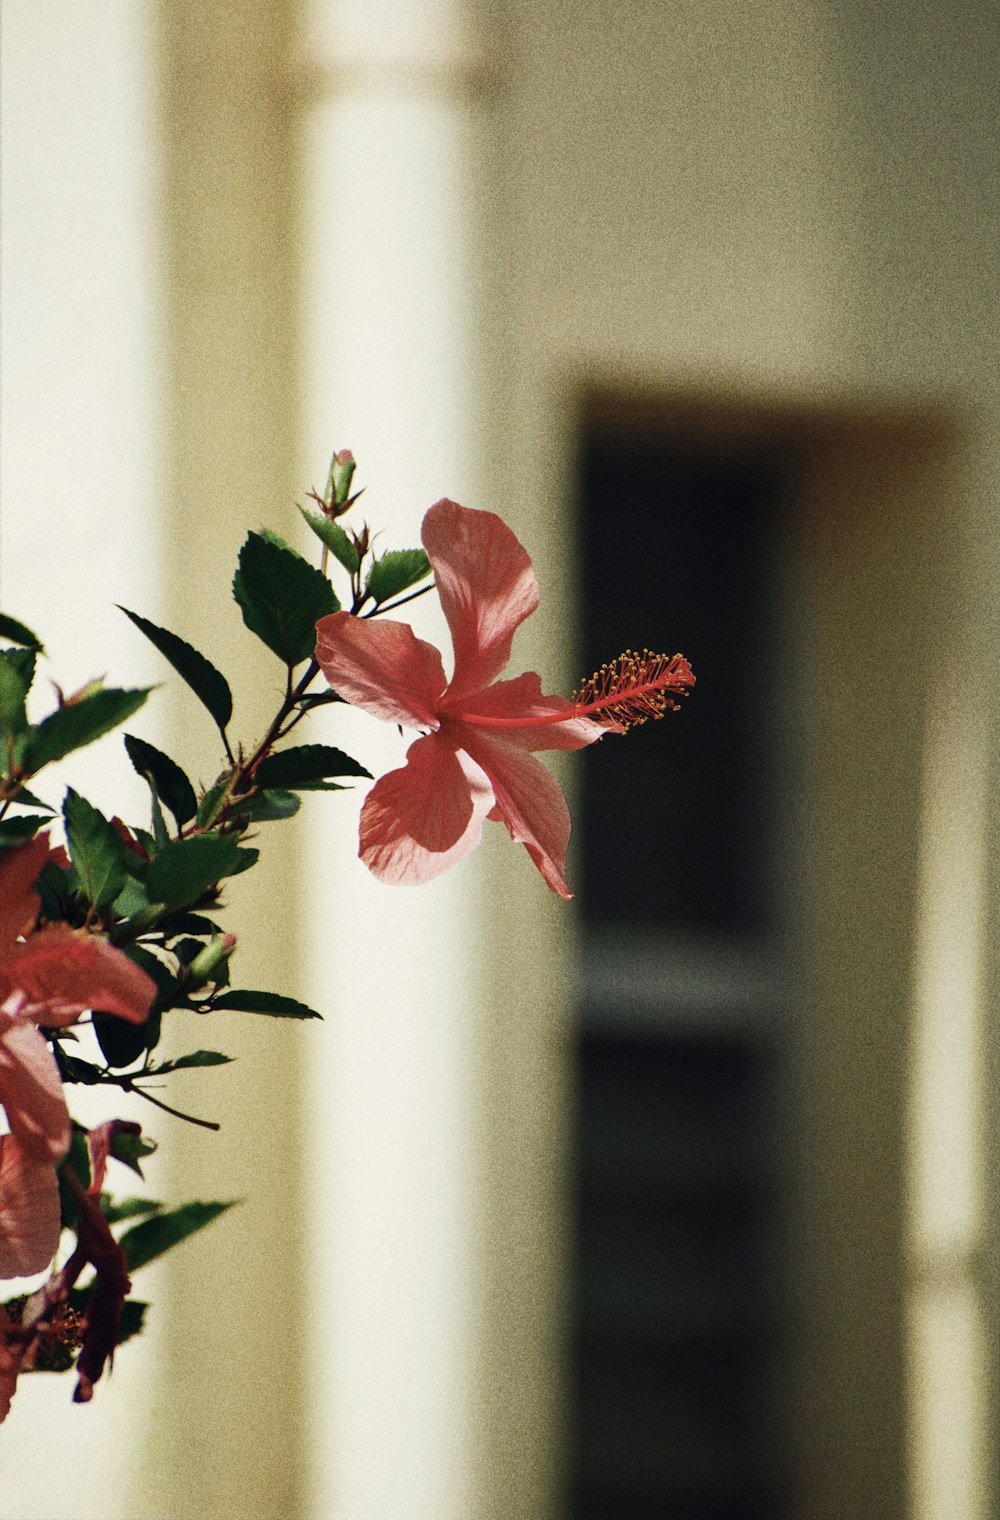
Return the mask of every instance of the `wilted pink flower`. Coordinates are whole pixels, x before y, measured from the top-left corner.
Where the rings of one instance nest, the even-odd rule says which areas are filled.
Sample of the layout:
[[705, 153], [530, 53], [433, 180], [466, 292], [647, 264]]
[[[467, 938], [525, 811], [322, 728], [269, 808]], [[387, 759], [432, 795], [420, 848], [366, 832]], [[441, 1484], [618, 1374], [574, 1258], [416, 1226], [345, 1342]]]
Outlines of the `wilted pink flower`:
[[[131, 1285], [125, 1251], [112, 1235], [100, 1203], [107, 1162], [116, 1134], [140, 1135], [140, 1126], [132, 1121], [110, 1120], [87, 1133], [92, 1182], [85, 1190], [72, 1169], [67, 1169], [66, 1182], [76, 1196], [78, 1210], [77, 1243], [68, 1261], [26, 1300], [20, 1301], [13, 1317], [0, 1305], [0, 1424], [8, 1413], [20, 1371], [43, 1365], [54, 1349], [78, 1351], [75, 1402], [89, 1402], [106, 1365], [110, 1365], [118, 1340], [122, 1312]], [[68, 1304], [69, 1294], [88, 1265], [95, 1273], [83, 1317]], [[17, 1144], [14, 1136], [7, 1134], [0, 1143], [5, 1153], [0, 1169], [0, 1221], [3, 1217], [3, 1183], [9, 1146]], [[55, 1174], [51, 1166], [40, 1162], [54, 1183]]]
[[[147, 1017], [157, 991], [151, 979], [121, 952], [98, 938], [58, 924], [35, 931], [40, 899], [33, 886], [49, 855], [47, 839], [40, 835], [26, 845], [0, 852], [0, 1104], [5, 1110], [15, 1145], [4, 1149], [8, 1171], [0, 1219], [0, 1263], [17, 1250], [14, 1221], [31, 1220], [32, 1251], [47, 1263], [58, 1245], [59, 1215], [50, 1208], [56, 1185], [52, 1166], [67, 1152], [70, 1136], [69, 1117], [57, 1064], [38, 1026], [62, 1027], [73, 1022], [82, 1012], [96, 1008], [141, 1024]], [[30, 1161], [46, 1167], [52, 1182], [41, 1183], [42, 1173]], [[38, 1189], [48, 1190], [49, 1202], [43, 1209]], [[0, 1276], [21, 1275], [0, 1269]]]
[[14, 1133], [0, 1135], [0, 1279], [28, 1276], [46, 1269], [53, 1258], [58, 1242], [60, 1230], [60, 1209], [56, 1174], [50, 1161], [32, 1156]]
[[[502, 819], [513, 839], [523, 843], [552, 891], [570, 897], [564, 874], [571, 821], [559, 785], [530, 751], [581, 748], [611, 730], [622, 730], [629, 697], [616, 688], [580, 703], [542, 693], [539, 675], [530, 672], [501, 682], [495, 679], [508, 663], [514, 632], [538, 605], [539, 590], [529, 556], [510, 529], [497, 516], [441, 500], [424, 517], [422, 537], [454, 646], [454, 673], [448, 682], [439, 651], [404, 624], [334, 613], [318, 621], [316, 657], [332, 687], [346, 700], [387, 721], [426, 731], [408, 749], [405, 766], [382, 777], [371, 790], [361, 813], [360, 855], [375, 875], [390, 883], [426, 882], [463, 858], [478, 844], [486, 817]], [[686, 682], [678, 666], [642, 687], [648, 693], [671, 684], [678, 690], [693, 680], [685, 661]]]

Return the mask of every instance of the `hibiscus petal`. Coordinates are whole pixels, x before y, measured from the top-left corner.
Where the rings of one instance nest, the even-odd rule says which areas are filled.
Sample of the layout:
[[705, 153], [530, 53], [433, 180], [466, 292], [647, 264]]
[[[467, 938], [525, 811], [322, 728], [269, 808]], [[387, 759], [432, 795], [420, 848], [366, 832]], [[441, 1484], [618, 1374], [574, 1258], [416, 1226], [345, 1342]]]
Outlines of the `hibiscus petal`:
[[63, 1086], [55, 1060], [43, 1036], [33, 1024], [19, 1020], [9, 1022], [5, 1029], [0, 1017], [0, 1103], [6, 1111], [11, 1130], [33, 1157], [51, 1164], [60, 1160], [70, 1145], [70, 1127]]
[[559, 786], [544, 766], [529, 753], [483, 737], [483, 731], [469, 728], [470, 744], [469, 753], [486, 774], [493, 788], [496, 810], [514, 840], [523, 843], [549, 887], [562, 897], [569, 898], [572, 894], [565, 880], [565, 859], [570, 833], [570, 815]]
[[354, 705], [382, 719], [412, 727], [437, 728], [436, 705], [447, 685], [440, 654], [434, 646], [417, 638], [408, 624], [364, 619], [342, 612], [323, 617], [317, 624], [316, 658], [333, 689]]
[[26, 943], [13, 947], [4, 972], [9, 985], [27, 998], [23, 1016], [46, 1026], [61, 1026], [71, 1022], [87, 1009], [112, 1013], [137, 1024], [146, 1020], [157, 990], [151, 978], [121, 951], [95, 936], [76, 933], [62, 925], [54, 925], [33, 935]]
[[0, 850], [0, 949], [11, 945], [19, 934], [26, 934], [33, 928], [39, 911], [40, 898], [33, 888], [36, 880], [49, 855], [48, 841], [46, 835], [37, 835], [29, 843], [19, 847]]
[[21, 1144], [15, 1134], [0, 1136], [0, 1279], [24, 1276], [45, 1270], [57, 1250], [60, 1234], [60, 1208], [56, 1175], [51, 1162], [33, 1157]]
[[434, 570], [437, 590], [452, 636], [456, 664], [448, 696], [461, 696], [484, 688], [508, 664], [513, 634], [538, 605], [539, 591], [530, 558], [511, 530], [495, 514], [466, 508], [444, 498], [426, 513], [422, 527], [422, 541]]
[[433, 734], [417, 740], [407, 751], [407, 765], [382, 777], [369, 794], [361, 813], [359, 854], [376, 877], [389, 884], [417, 884], [434, 878], [468, 855], [480, 840], [483, 822], [493, 804], [493, 794], [481, 771], [439, 734]]
[[[547, 696], [542, 693], [540, 678], [536, 673], [527, 672], [515, 678], [498, 682], [456, 704], [454, 720], [449, 720], [450, 698], [441, 706], [442, 720], [457, 721], [475, 728], [489, 738], [527, 750], [579, 749], [601, 738], [609, 730], [587, 717], [575, 717], [573, 704], [561, 696]], [[530, 724], [523, 721], [535, 717], [542, 718], [566, 713], [565, 721]], [[477, 725], [472, 714], [492, 720], [516, 719], [517, 726], [504, 727], [501, 723], [489, 722]]]

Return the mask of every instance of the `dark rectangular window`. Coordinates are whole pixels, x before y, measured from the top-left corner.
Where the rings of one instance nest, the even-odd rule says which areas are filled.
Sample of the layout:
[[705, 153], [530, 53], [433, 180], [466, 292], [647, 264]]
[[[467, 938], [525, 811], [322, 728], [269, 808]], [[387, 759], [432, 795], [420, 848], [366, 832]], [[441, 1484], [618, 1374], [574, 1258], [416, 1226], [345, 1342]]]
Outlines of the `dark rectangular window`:
[[683, 712], [631, 732], [626, 742], [610, 738], [584, 753], [587, 800], [583, 815], [584, 911], [590, 921], [720, 932], [760, 929], [768, 917], [766, 877], [771, 800], [767, 793], [767, 720], [774, 672], [770, 632], [774, 519], [779, 480], [773, 458], [716, 451], [694, 455], [654, 440], [628, 445], [597, 431], [588, 439], [582, 462], [584, 588], [584, 665], [588, 672], [620, 652], [623, 643], [689, 657], [698, 683]]
[[765, 448], [692, 447], [660, 433], [641, 438], [594, 423], [582, 449], [579, 497], [584, 589], [584, 641], [590, 669], [619, 653], [623, 643], [689, 657], [699, 682], [681, 711], [584, 751], [581, 823], [583, 954], [576, 1065], [573, 1520], [780, 1520], [786, 1515], [779, 1427], [781, 1170], [776, 1151], [781, 1084], [782, 984], [773, 949], [782, 911], [772, 888], [777, 876], [773, 735], [768, 719], [775, 668], [774, 587], [781, 462]]

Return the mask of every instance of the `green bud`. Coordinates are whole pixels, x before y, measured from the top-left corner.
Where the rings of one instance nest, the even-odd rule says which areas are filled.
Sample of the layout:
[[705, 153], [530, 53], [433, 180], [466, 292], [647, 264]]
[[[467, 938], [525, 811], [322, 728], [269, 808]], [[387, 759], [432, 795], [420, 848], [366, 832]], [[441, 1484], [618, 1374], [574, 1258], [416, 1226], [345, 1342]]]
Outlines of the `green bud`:
[[328, 505], [333, 508], [345, 509], [349, 503], [352, 479], [356, 466], [356, 462], [351, 451], [345, 449], [336, 453], [331, 461], [326, 494]]
[[232, 934], [225, 934], [217, 937], [201, 949], [188, 966], [184, 980], [188, 989], [193, 990], [202, 986], [211, 979], [221, 963], [229, 957], [236, 945], [236, 937]]

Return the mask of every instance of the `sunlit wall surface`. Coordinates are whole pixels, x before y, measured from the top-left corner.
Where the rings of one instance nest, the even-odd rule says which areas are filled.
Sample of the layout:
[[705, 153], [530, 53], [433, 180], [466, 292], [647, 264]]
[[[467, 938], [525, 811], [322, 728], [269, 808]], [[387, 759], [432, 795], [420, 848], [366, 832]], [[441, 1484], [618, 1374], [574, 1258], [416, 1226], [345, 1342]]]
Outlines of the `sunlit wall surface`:
[[[409, 543], [438, 495], [501, 510], [532, 550], [543, 585], [542, 608], [520, 636], [518, 669], [537, 665], [550, 688], [571, 690], [585, 638], [571, 507], [583, 393], [666, 399], [673, 418], [799, 415], [810, 440], [788, 500], [783, 616], [794, 633], [774, 681], [790, 699], [789, 733], [812, 736], [786, 775], [777, 824], [795, 834], [801, 987], [796, 1099], [803, 1196], [788, 1266], [800, 1279], [801, 1423], [791, 1434], [801, 1520], [896, 1520], [993, 1513], [997, 1220], [985, 1149], [996, 1108], [986, 1077], [996, 980], [996, 842], [980, 824], [994, 812], [998, 315], [988, 277], [997, 244], [993, 6], [839, 6], [512, 0], [500, 16], [469, 4], [134, 5], [5, 0], [3, 8], [3, 485], [0, 584], [5, 609], [40, 624], [59, 680], [164, 678], [115, 619], [116, 599], [164, 619], [244, 682], [250, 731], [268, 690], [225, 593], [239, 539], [262, 522], [295, 535], [294, 500], [342, 445], [359, 455], [368, 518]], [[355, 802], [310, 809], [307, 835], [240, 905], [249, 976], [323, 1003], [327, 1025], [274, 1040], [233, 1032], [242, 1061], [227, 1085], [187, 1089], [225, 1121], [217, 1150], [179, 1134], [155, 1187], [246, 1193], [247, 1201], [164, 1270], [162, 1315], [178, 1334], [125, 1349], [90, 1410], [70, 1410], [66, 1384], [27, 1381], [0, 1438], [4, 1520], [315, 1515], [318, 1520], [549, 1520], [568, 1490], [564, 1342], [570, 1209], [565, 1184], [573, 1039], [572, 913], [548, 899], [523, 854], [496, 837], [449, 878], [417, 897], [377, 889], [352, 858]], [[625, 642], [653, 635], [628, 623], [629, 500], [610, 493], [607, 554]], [[203, 780], [216, 760], [191, 711], [165, 692], [150, 737], [178, 737]], [[399, 761], [397, 737], [359, 719], [343, 740], [376, 770]], [[99, 805], [119, 796], [105, 744], [73, 774]], [[887, 1463], [867, 1433], [881, 1378], [888, 1391]], [[418, 632], [442, 636], [432, 608], [416, 606]]]
[[[35, 628], [49, 651], [42, 675], [71, 692], [96, 676], [122, 686], [152, 684], [161, 674], [113, 604], [119, 601], [163, 615], [158, 566], [163, 547], [162, 318], [155, 119], [158, 64], [150, 11], [124, 3], [84, 7], [13, 0], [0, 15], [0, 260], [4, 274], [0, 301], [0, 604]], [[71, 1382], [45, 1376], [24, 1379], [0, 1438], [0, 1513], [10, 1520], [60, 1516], [99, 1520], [136, 1513], [130, 1493], [143, 1466], [143, 1431], [163, 1412], [163, 1345], [155, 1323], [143, 1352], [121, 1351], [111, 1380], [101, 1384], [92, 1408], [74, 1409]], [[118, 741], [109, 738], [74, 757], [72, 783], [104, 810], [144, 809], [143, 790]], [[135, 718], [139, 731], [162, 743], [155, 711]], [[121, 1097], [117, 1111], [146, 1123], [151, 1111]], [[106, 1116], [103, 1105], [87, 1104], [85, 1095], [74, 1107], [84, 1121]], [[151, 1190], [165, 1186], [163, 1164], [155, 1160], [147, 1171]], [[58, 807], [62, 788], [46, 779], [45, 796]], [[163, 1291], [163, 1273], [152, 1267], [150, 1288]]]

